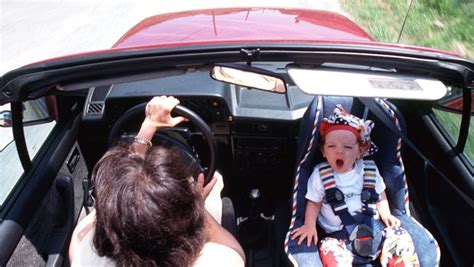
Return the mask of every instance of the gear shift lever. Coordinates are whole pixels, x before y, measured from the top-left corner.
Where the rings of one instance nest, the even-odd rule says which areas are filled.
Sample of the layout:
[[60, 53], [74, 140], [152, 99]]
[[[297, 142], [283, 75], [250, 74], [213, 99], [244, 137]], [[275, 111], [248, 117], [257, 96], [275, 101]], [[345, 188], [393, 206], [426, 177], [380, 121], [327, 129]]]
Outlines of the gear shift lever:
[[253, 199], [258, 199], [260, 197], [260, 193], [259, 189], [251, 189], [250, 192], [250, 198]]
[[251, 200], [250, 206], [249, 217], [250, 218], [254, 219], [254, 218], [258, 217], [259, 213], [258, 209], [257, 208], [257, 203], [260, 197], [260, 190], [256, 188], [250, 190], [249, 196]]

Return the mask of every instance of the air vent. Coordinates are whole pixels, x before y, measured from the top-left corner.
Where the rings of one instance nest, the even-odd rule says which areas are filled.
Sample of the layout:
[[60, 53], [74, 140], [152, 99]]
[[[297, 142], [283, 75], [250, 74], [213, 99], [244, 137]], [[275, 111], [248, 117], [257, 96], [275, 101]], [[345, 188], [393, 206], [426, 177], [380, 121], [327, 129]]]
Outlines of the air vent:
[[88, 107], [87, 114], [103, 114], [104, 110], [104, 103], [102, 102], [91, 102]]
[[106, 100], [108, 95], [111, 90], [112, 86], [102, 86], [97, 88], [91, 87], [88, 94], [86, 101], [85, 108], [83, 112], [83, 121], [98, 121], [102, 120], [105, 112], [105, 106]]

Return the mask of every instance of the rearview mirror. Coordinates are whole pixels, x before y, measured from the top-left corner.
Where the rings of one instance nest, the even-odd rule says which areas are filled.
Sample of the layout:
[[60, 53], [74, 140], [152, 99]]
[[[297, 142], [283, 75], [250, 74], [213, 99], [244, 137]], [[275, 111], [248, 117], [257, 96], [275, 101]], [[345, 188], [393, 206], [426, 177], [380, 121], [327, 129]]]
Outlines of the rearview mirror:
[[269, 71], [249, 66], [238, 65], [232, 64], [222, 64], [213, 66], [210, 73], [212, 78], [216, 80], [229, 83], [247, 87], [250, 89], [258, 89], [278, 93], [286, 93], [286, 84], [282, 78], [278, 77], [278, 75]]

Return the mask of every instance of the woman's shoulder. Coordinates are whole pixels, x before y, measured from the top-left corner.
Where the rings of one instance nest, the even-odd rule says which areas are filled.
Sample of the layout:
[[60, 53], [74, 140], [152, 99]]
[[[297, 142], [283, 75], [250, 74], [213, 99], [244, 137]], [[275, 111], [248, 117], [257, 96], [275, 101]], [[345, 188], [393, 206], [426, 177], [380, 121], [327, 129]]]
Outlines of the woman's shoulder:
[[218, 243], [212, 242], [207, 242], [202, 249], [198, 259], [196, 261], [193, 266], [196, 267], [202, 267], [207, 266], [211, 267], [216, 266], [223, 266], [240, 267], [245, 265], [244, 261], [240, 255], [233, 249], [227, 246]]
[[95, 231], [95, 227], [94, 225], [86, 232], [81, 237], [78, 243], [75, 248], [74, 257], [70, 257], [71, 267], [82, 266], [106, 266], [111, 267], [116, 265], [110, 258], [99, 256], [93, 245], [93, 238]]

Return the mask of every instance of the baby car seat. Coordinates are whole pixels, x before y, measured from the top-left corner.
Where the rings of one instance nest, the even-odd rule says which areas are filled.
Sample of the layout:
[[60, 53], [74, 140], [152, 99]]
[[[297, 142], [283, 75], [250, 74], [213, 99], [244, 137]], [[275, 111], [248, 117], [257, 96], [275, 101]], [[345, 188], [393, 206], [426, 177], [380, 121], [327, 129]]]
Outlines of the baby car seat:
[[[323, 118], [331, 114], [336, 104], [341, 104], [345, 110], [361, 118], [369, 118], [375, 122], [375, 127], [372, 132], [371, 137], [375, 144], [379, 147], [379, 151], [371, 158], [375, 161], [386, 185], [386, 192], [392, 214], [401, 220], [402, 226], [411, 234], [421, 266], [436, 266], [439, 262], [440, 252], [437, 242], [427, 230], [410, 215], [408, 204], [408, 191], [402, 158], [400, 153], [401, 141], [398, 135], [390, 130], [378, 118], [373, 116], [359, 99], [350, 97], [316, 96], [309, 106], [302, 119], [299, 133], [294, 185], [292, 199], [292, 206], [290, 226], [285, 239], [284, 248], [291, 261], [298, 262], [305, 258], [312, 260], [311, 266], [319, 266], [313, 261], [318, 261], [317, 247], [312, 245], [308, 248], [305, 241], [300, 245], [290, 238], [290, 232], [303, 224], [306, 202], [307, 183], [315, 165], [324, 160], [317, 146], [319, 135], [319, 125]], [[404, 120], [395, 106], [387, 101], [376, 98], [376, 102], [393, 121], [402, 132], [406, 132]]]

